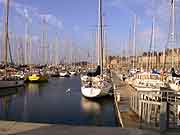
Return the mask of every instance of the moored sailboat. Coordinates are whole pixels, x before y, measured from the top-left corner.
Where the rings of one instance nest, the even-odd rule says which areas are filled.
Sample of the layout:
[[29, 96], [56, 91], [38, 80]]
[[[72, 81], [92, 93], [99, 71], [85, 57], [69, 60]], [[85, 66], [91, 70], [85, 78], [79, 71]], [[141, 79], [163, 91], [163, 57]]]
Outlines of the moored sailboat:
[[4, 38], [5, 50], [4, 63], [5, 61], [5, 69], [4, 76], [1, 76], [0, 84], [0, 88], [5, 88], [16, 87], [23, 86], [24, 84], [24, 80], [19, 79], [21, 78], [15, 77], [11, 77], [11, 75], [8, 75], [7, 71], [6, 67], [7, 69], [8, 61], [8, 53], [9, 37], [8, 31], [9, 17], [9, 6], [10, 2], [9, 0], [5, 0], [5, 34]]
[[87, 73], [87, 75], [81, 77], [82, 86], [81, 87], [81, 92], [84, 97], [89, 98], [94, 98], [101, 97], [109, 95], [113, 87], [112, 84], [111, 79], [107, 77], [104, 73], [103, 68], [103, 35], [102, 12], [102, 0], [99, 0], [99, 16], [98, 33], [98, 64], [97, 68], [95, 72], [91, 72]]

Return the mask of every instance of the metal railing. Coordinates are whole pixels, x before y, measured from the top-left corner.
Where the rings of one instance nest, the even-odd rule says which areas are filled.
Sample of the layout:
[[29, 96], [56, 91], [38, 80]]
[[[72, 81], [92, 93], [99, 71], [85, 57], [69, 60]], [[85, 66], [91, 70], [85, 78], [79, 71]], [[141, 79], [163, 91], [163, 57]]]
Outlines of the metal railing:
[[169, 128], [179, 128], [178, 123], [180, 120], [179, 121], [178, 105], [180, 105], [180, 94], [178, 94], [178, 92], [167, 90], [163, 90], [161, 91], [134, 91], [131, 97], [130, 98], [130, 106], [133, 111], [139, 116], [140, 123], [146, 123], [152, 125], [154, 125], [154, 127], [159, 127], [163, 130]]

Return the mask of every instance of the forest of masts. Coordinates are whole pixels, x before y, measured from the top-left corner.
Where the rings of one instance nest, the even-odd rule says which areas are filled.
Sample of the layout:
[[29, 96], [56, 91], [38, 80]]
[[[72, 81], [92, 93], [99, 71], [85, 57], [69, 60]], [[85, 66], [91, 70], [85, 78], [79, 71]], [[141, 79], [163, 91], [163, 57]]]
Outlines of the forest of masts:
[[[96, 58], [96, 49], [95, 51], [96, 45], [95, 36], [93, 36], [97, 34], [94, 33], [89, 42], [91, 45], [91, 49], [80, 47], [74, 41], [70, 39], [63, 39], [59, 33], [56, 33], [51, 42], [48, 38], [48, 26], [44, 18], [42, 21], [42, 33], [39, 37], [37, 36], [33, 36], [30, 31], [30, 24], [28, 21], [25, 25], [25, 36], [20, 36], [13, 32], [9, 32], [8, 54], [8, 63], [21, 64], [26, 64], [24, 65], [31, 64], [70, 64], [85, 61], [92, 63], [96, 62], [95, 56]], [[5, 50], [4, 41], [4, 32], [0, 32], [0, 62], [3, 63], [4, 61], [4, 54]]]

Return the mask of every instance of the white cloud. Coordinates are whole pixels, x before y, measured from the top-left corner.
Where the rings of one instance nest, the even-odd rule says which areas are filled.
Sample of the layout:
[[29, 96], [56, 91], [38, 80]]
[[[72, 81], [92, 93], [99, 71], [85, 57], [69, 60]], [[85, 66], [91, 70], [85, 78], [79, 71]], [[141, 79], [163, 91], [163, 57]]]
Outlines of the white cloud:
[[37, 16], [39, 16], [41, 20], [45, 19], [45, 21], [49, 24], [58, 28], [61, 29], [63, 28], [63, 24], [61, 20], [55, 16], [51, 14], [40, 14]]
[[[43, 17], [44, 18], [45, 18], [47, 23], [50, 25], [59, 29], [62, 29], [63, 28], [63, 24], [62, 20], [57, 17], [54, 15], [50, 13], [41, 13], [43, 12], [39, 13], [41, 12], [36, 8], [22, 4], [15, 1], [11, 1], [13, 2], [10, 4], [12, 8], [16, 9], [15, 10], [18, 14], [19, 15], [24, 18], [30, 22], [32, 22], [32, 20], [34, 20], [39, 19], [41, 23]], [[4, 4], [4, 0], [0, 0], [0, 3]]]
[[[113, 7], [120, 8], [122, 11], [125, 6], [129, 11], [131, 13], [135, 13], [140, 18], [140, 22], [146, 22], [146, 24], [152, 24], [148, 22], [148, 21], [152, 19], [152, 15], [156, 17], [156, 25], [158, 28], [159, 29], [156, 34], [159, 41], [158, 42], [159, 46], [163, 47], [164, 45], [163, 41], [165, 42], [167, 39], [168, 34], [169, 30], [170, 22], [170, 17], [171, 1], [169, 0], [112, 0], [110, 4]], [[138, 31], [141, 42], [148, 42], [148, 38], [150, 37], [151, 29], [151, 25], [141, 26], [141, 24], [140, 23], [138, 27], [142, 27], [144, 29], [142, 33]], [[179, 33], [180, 33], [180, 28], [179, 30], [180, 24], [180, 13], [179, 15], [180, 9], [180, 0], [176, 0], [176, 32]], [[180, 38], [178, 35], [177, 38], [177, 44], [179, 44]], [[147, 38], [142, 38], [141, 36], [143, 36]], [[148, 17], [149, 19], [149, 20], [147, 19]], [[146, 41], [142, 41], [145, 40], [146, 39]]]

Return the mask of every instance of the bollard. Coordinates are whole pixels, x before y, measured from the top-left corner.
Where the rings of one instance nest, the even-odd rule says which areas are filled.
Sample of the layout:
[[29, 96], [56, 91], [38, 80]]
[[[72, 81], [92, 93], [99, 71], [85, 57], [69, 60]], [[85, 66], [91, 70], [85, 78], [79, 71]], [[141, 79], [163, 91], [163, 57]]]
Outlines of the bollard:
[[160, 131], [163, 132], [167, 130], [168, 126], [168, 113], [167, 113], [168, 111], [168, 107], [167, 102], [161, 102], [160, 111], [160, 122], [159, 120], [160, 124]]
[[120, 94], [118, 94], [117, 97], [117, 101], [119, 104], [120, 100]]

